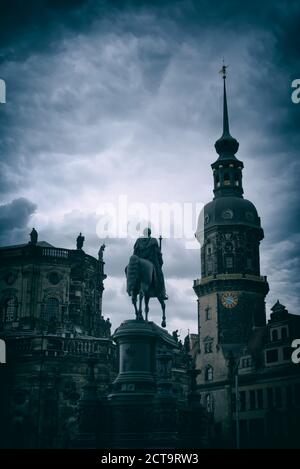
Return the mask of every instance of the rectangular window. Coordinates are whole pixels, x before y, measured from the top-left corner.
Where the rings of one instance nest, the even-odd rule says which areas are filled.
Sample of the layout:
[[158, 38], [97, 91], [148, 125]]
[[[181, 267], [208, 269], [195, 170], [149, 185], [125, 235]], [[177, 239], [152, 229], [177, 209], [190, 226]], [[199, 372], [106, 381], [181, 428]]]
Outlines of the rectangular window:
[[245, 391], [241, 391], [240, 394], [240, 411], [245, 411], [246, 409], [246, 395]]
[[280, 387], [276, 387], [275, 390], [275, 406], [280, 408], [282, 405], [282, 396], [281, 389]]
[[272, 388], [268, 388], [267, 391], [267, 396], [268, 408], [273, 408], [274, 404], [273, 397], [273, 390]]
[[236, 394], [234, 393], [233, 392], [231, 396], [232, 398], [232, 411], [235, 412], [236, 410]]
[[286, 360], [291, 360], [292, 350], [292, 348], [290, 347], [284, 347], [283, 350], [283, 359]]
[[278, 339], [278, 331], [277, 329], [273, 329], [271, 333], [271, 340], [273, 341], [277, 341]]
[[233, 267], [233, 257], [231, 256], [228, 257], [227, 256], [225, 260], [226, 266], [227, 269], [232, 269]]
[[256, 391], [252, 390], [250, 392], [250, 410], [255, 410], [256, 406], [255, 392]]
[[296, 406], [300, 406], [300, 383], [295, 383], [294, 387], [294, 391], [295, 401]]
[[209, 257], [207, 261], [207, 273], [208, 275], [212, 274], [213, 268], [213, 262], [211, 258]]
[[17, 319], [16, 318], [17, 306], [17, 302], [16, 298], [12, 297], [7, 300], [4, 307], [4, 321], [7, 322], [12, 322]]
[[262, 389], [258, 389], [257, 392], [257, 405], [258, 409], [263, 409], [263, 391]]
[[278, 349], [271, 349], [273, 350], [268, 350], [266, 353], [266, 362], [269, 363], [273, 363], [278, 361]]
[[293, 390], [291, 385], [287, 386], [286, 387], [286, 406], [288, 407], [292, 407], [293, 403]]
[[243, 358], [242, 361], [242, 368], [246, 368], [250, 367], [252, 362], [251, 363], [251, 358]]

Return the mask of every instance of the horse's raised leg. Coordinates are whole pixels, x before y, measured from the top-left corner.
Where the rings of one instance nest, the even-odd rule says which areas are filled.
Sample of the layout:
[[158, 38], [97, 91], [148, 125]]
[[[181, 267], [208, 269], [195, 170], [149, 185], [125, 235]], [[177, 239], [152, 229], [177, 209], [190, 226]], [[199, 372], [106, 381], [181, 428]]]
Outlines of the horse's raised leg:
[[162, 315], [162, 321], [161, 326], [165, 328], [166, 326], [166, 322], [165, 307], [165, 303], [163, 298], [158, 298], [159, 301], [161, 305], [163, 314]]

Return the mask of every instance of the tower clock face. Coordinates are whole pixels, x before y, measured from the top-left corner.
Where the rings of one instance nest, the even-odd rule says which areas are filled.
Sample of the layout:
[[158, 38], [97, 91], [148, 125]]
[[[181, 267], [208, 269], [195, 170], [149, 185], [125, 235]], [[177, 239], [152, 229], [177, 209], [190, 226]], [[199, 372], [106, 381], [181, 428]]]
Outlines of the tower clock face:
[[238, 297], [235, 293], [231, 292], [226, 292], [222, 294], [222, 303], [224, 307], [229, 308], [234, 308], [238, 303]]

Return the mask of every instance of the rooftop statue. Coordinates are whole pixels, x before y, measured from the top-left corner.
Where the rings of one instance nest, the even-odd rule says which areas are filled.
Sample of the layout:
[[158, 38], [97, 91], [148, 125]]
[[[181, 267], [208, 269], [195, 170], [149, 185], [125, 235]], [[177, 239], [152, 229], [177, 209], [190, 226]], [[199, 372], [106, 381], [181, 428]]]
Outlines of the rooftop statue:
[[103, 255], [105, 248], [105, 244], [102, 244], [100, 247], [100, 248], [98, 252], [98, 258], [99, 260], [103, 260]]
[[34, 229], [36, 228], [32, 228], [32, 230], [30, 234], [30, 244], [35, 245], [37, 245], [38, 237], [38, 232]]
[[83, 234], [80, 231], [79, 237], [78, 235], [76, 243], [77, 245], [77, 249], [80, 250], [82, 249], [84, 243], [85, 237], [81, 235]]

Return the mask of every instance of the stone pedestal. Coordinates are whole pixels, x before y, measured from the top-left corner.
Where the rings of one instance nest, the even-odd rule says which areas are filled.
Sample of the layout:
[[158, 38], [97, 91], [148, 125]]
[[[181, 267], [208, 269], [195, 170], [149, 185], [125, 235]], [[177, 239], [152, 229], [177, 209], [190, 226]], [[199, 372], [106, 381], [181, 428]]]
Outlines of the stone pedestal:
[[119, 365], [119, 372], [112, 385], [111, 392], [99, 402], [93, 371], [93, 363], [91, 359], [89, 376], [79, 406], [79, 426], [75, 446], [80, 448], [139, 449], [150, 449], [199, 448], [207, 446], [209, 425], [196, 388], [196, 376], [198, 371], [193, 368], [189, 371], [191, 378], [189, 398], [183, 393], [178, 394], [177, 389], [174, 385], [174, 367], [179, 348], [178, 344], [170, 334], [152, 322], [128, 320], [122, 323], [113, 336], [117, 346]]
[[108, 397], [108, 413], [110, 447], [119, 448], [149, 448], [153, 439], [153, 416], [155, 401], [154, 397], [157, 391], [157, 362], [158, 348], [163, 345], [171, 349], [177, 346], [174, 340], [167, 332], [151, 322], [129, 320], [122, 323], [112, 338], [117, 342], [119, 353], [119, 373], [113, 384], [112, 392]]
[[152, 395], [155, 391], [156, 359], [156, 344], [159, 337], [157, 331], [158, 328], [151, 322], [129, 320], [122, 323], [115, 333], [113, 339], [117, 342], [119, 354], [119, 373], [113, 384], [113, 392], [110, 397], [126, 393], [131, 393], [147, 395]]

